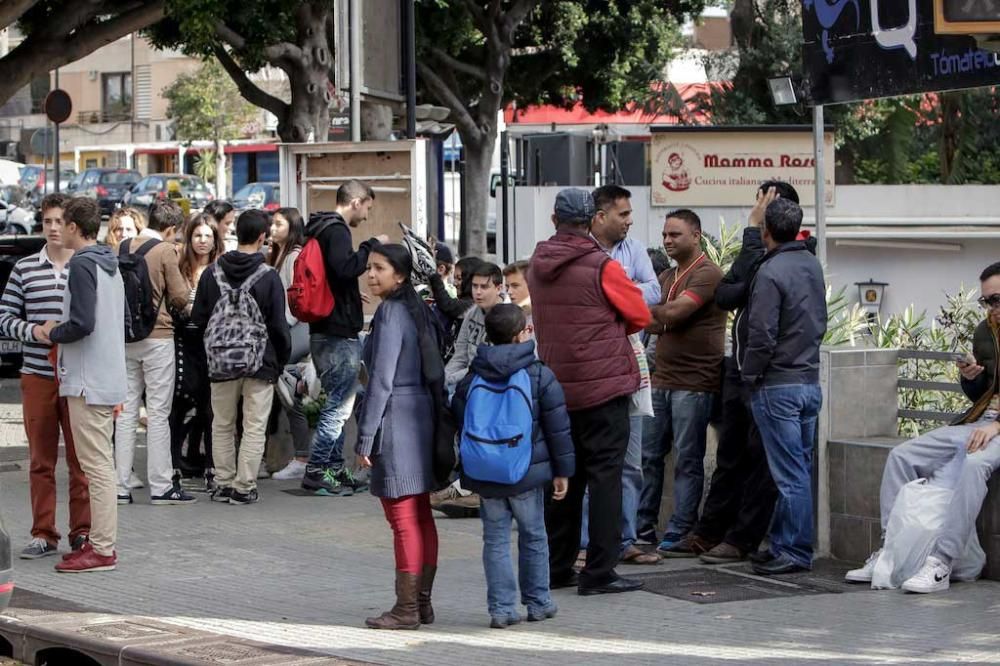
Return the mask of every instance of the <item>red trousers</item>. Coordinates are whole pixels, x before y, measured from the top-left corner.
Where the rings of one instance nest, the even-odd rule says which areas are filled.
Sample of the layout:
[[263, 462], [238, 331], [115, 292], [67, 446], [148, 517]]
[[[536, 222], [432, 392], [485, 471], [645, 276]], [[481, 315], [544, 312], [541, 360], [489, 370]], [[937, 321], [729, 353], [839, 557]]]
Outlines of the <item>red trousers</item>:
[[389, 498], [381, 498], [384, 513], [393, 531], [396, 569], [408, 573], [419, 574], [424, 565], [436, 566], [438, 555], [438, 537], [430, 506], [429, 493], [393, 499]]
[[21, 374], [21, 384], [24, 425], [29, 444], [30, 471], [29, 480], [33, 522], [31, 533], [33, 538], [42, 538], [52, 544], [57, 544], [61, 536], [55, 525], [56, 505], [57, 501], [55, 473], [59, 451], [59, 434], [61, 426], [65, 443], [66, 459], [69, 472], [69, 490], [70, 538], [89, 533], [91, 519], [88, 483], [76, 456], [66, 403], [58, 394], [58, 385], [56, 380], [30, 374]]

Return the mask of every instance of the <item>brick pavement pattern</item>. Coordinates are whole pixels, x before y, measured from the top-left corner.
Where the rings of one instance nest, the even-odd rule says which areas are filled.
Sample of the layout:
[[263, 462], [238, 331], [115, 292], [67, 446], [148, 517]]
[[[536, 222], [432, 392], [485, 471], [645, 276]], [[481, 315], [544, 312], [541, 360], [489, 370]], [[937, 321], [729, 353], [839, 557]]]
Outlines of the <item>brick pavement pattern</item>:
[[[921, 596], [890, 592], [811, 595], [768, 600], [701, 605], [647, 593], [580, 598], [570, 589], [553, 593], [561, 609], [556, 619], [499, 630], [488, 629], [479, 521], [439, 519], [441, 562], [435, 594], [436, 623], [414, 632], [377, 632], [363, 627], [364, 618], [392, 605], [392, 537], [376, 500], [367, 494], [344, 498], [297, 497], [279, 491], [297, 486], [295, 482], [260, 481], [261, 504], [250, 506], [230, 506], [201, 501], [195, 506], [151, 507], [146, 489], [135, 492], [136, 504], [119, 508], [119, 566], [115, 572], [70, 576], [54, 573], [55, 558], [15, 562], [15, 581], [19, 587], [110, 611], [152, 617], [160, 621], [262, 641], [318, 650], [346, 658], [389, 664], [454, 665], [661, 664], [772, 663], [791, 664], [847, 664], [1000, 663], [1000, 583], [958, 584], [944, 594]], [[0, 507], [15, 550], [27, 542], [30, 519], [26, 465], [21, 470], [0, 473]], [[20, 415], [15, 380], [0, 383], [0, 423], [9, 424]], [[7, 427], [0, 448], [24, 446], [23, 435]], [[59, 524], [65, 524], [65, 477], [61, 462]], [[664, 563], [660, 569], [698, 566], [690, 561]], [[649, 567], [622, 567], [620, 571], [649, 572]]]

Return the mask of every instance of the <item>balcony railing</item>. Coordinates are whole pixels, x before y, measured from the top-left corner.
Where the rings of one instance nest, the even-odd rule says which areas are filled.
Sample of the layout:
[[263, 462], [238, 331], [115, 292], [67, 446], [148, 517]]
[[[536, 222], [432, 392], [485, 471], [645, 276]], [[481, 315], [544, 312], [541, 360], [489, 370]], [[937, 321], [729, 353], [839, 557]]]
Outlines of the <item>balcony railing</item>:
[[77, 115], [77, 120], [78, 124], [91, 124], [117, 122], [127, 121], [131, 120], [131, 109], [111, 109], [109, 110], [95, 110], [79, 111]]

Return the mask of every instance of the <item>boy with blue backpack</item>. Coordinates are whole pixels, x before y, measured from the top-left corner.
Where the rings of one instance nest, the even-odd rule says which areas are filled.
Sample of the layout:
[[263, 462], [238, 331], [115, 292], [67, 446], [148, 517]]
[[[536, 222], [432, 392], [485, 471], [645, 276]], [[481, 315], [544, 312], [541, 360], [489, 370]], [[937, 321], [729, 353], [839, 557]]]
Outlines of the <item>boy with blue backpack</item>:
[[484, 318], [488, 344], [480, 345], [467, 375], [458, 386], [451, 406], [460, 431], [459, 451], [462, 486], [480, 495], [484, 545], [483, 554], [491, 628], [504, 628], [522, 621], [517, 608], [518, 579], [514, 575], [510, 546], [512, 518], [518, 522], [518, 564], [521, 599], [527, 610], [527, 621], [539, 621], [556, 616], [557, 608], [550, 595], [548, 542], [544, 518], [545, 495], [550, 483], [554, 486], [553, 500], [561, 500], [566, 496], [569, 478], [575, 473], [575, 456], [563, 391], [554, 374], [537, 359], [523, 310], [515, 304], [498, 304]]

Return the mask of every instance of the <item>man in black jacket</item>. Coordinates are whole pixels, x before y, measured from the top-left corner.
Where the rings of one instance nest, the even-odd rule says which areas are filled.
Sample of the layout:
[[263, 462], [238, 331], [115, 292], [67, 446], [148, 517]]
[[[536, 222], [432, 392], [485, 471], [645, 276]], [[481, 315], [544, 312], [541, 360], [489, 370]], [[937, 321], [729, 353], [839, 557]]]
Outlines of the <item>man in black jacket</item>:
[[732, 351], [724, 360], [721, 399], [721, 418], [716, 465], [702, 514], [688, 543], [689, 557], [698, 556], [704, 563], [719, 564], [739, 561], [756, 551], [767, 531], [778, 493], [768, 469], [762, 442], [751, 412], [749, 391], [740, 375], [742, 352], [746, 349], [747, 321], [745, 314], [751, 283], [761, 260], [767, 252], [761, 235], [765, 210], [777, 197], [799, 202], [798, 192], [790, 185], [780, 181], [769, 181], [761, 184], [744, 233], [741, 251], [715, 292], [715, 302], [719, 307], [735, 313], [731, 336]]
[[813, 520], [811, 481], [813, 448], [822, 396], [819, 381], [820, 347], [827, 328], [826, 292], [822, 267], [803, 241], [797, 240], [802, 220], [802, 208], [788, 199], [777, 198], [766, 207], [762, 238], [768, 251], [762, 260], [752, 283], [747, 316], [748, 336], [741, 372], [744, 381], [750, 387], [753, 416], [762, 438], [770, 470], [779, 492], [769, 537], [772, 560], [754, 563], [754, 572], [767, 575], [788, 573], [812, 569]]
[[306, 230], [307, 238], [316, 238], [322, 249], [327, 279], [334, 297], [334, 308], [327, 318], [310, 324], [310, 348], [312, 359], [326, 395], [326, 403], [320, 413], [301, 487], [319, 494], [352, 494], [363, 487], [345, 466], [343, 457], [344, 427], [353, 410], [357, 390], [361, 348], [358, 336], [364, 325], [362, 302], [358, 279], [366, 270], [369, 252], [380, 244], [388, 242], [388, 236], [381, 235], [362, 242], [356, 253], [353, 249], [352, 230], [367, 220], [375, 195], [371, 187], [357, 180], [352, 180], [338, 187], [335, 212], [312, 214]]
[[[220, 278], [216, 274], [216, 268], [221, 269], [227, 288], [238, 289], [248, 280], [253, 280], [248, 291], [257, 304], [267, 330], [267, 340], [261, 367], [250, 376], [226, 381], [213, 380], [211, 386], [213, 418], [212, 441], [217, 487], [212, 493], [211, 500], [236, 504], [249, 504], [258, 502], [256, 478], [264, 450], [266, 429], [274, 394], [274, 385], [287, 362], [291, 351], [291, 338], [285, 314], [285, 292], [278, 273], [265, 265], [265, 256], [259, 252], [271, 226], [267, 214], [258, 210], [248, 210], [241, 214], [236, 225], [238, 248], [221, 256], [216, 265], [204, 271], [198, 285], [190, 320], [201, 330], [205, 331], [221, 296]], [[235, 450], [236, 421], [241, 418], [243, 430], [238, 459]], [[239, 411], [242, 398], [242, 419]]]

